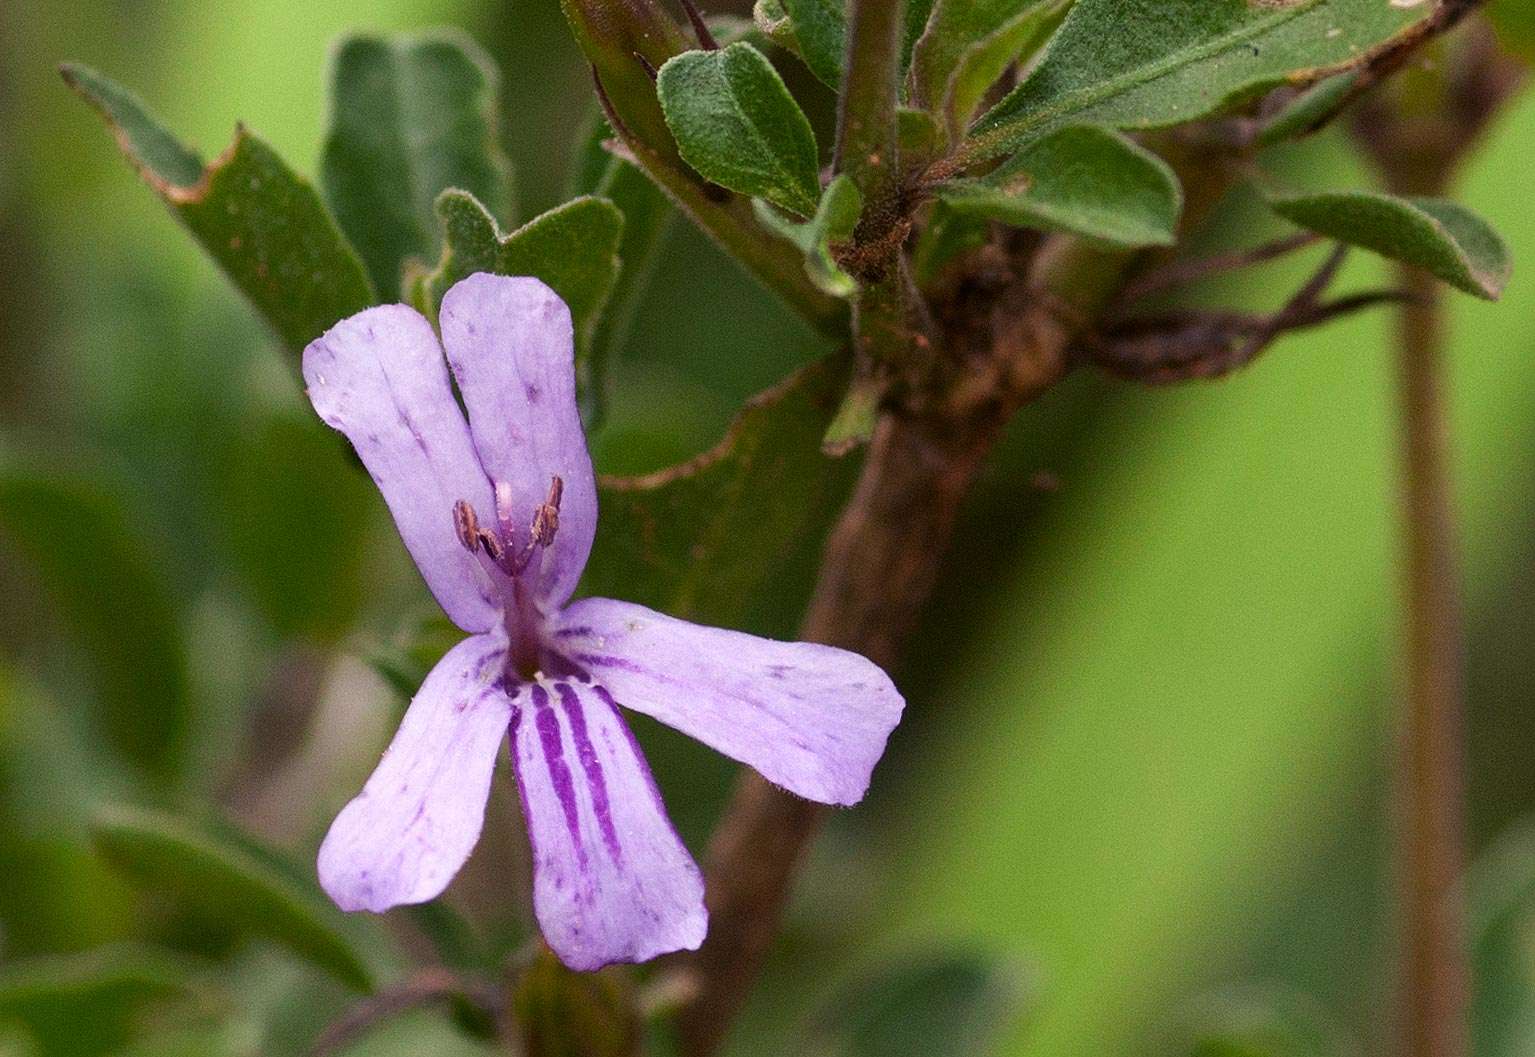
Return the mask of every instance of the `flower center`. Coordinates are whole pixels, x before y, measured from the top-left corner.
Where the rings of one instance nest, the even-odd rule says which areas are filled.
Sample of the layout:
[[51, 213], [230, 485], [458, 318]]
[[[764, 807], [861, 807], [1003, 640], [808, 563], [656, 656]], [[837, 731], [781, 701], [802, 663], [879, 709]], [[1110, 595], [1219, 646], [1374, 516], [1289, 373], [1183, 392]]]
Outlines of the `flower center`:
[[481, 524], [474, 509], [466, 500], [460, 499], [454, 504], [452, 512], [455, 530], [461, 544], [471, 553], [483, 553], [490, 562], [514, 580], [526, 569], [538, 551], [549, 546], [555, 539], [559, 525], [559, 511], [563, 488], [562, 478], [553, 476], [545, 501], [536, 506], [528, 528], [527, 542], [520, 548], [516, 546], [510, 488], [503, 482], [497, 482], [495, 488], [497, 522], [493, 528]]

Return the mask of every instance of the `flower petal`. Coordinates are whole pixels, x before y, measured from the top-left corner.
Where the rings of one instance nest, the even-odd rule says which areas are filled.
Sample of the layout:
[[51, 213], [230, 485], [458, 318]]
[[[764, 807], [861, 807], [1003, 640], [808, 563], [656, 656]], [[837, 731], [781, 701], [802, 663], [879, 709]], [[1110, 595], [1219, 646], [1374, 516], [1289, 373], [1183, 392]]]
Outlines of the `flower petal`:
[[393, 741], [361, 793], [340, 812], [320, 848], [318, 863], [321, 884], [341, 909], [381, 912], [397, 905], [425, 902], [439, 895], [466, 860], [479, 837], [496, 757], [513, 709], [503, 681], [506, 644], [500, 635], [475, 635], [456, 645], [433, 669], [414, 698]]
[[535, 914], [548, 945], [573, 970], [590, 971], [615, 962], [638, 962], [678, 949], [697, 949], [708, 927], [700, 872], [672, 827], [639, 747], [606, 692], [587, 683], [561, 682], [535, 684], [518, 696], [512, 722], [513, 755], [523, 812], [533, 852]]
[[497, 622], [499, 609], [487, 572], [460, 543], [454, 528], [453, 505], [462, 498], [487, 515], [493, 508], [492, 491], [451, 388], [442, 350], [427, 320], [404, 304], [373, 307], [338, 323], [304, 350], [303, 372], [311, 402], [323, 420], [348, 438], [384, 496], [407, 548], [442, 608], [457, 625], [469, 632], [485, 631]]
[[564, 610], [553, 638], [568, 659], [584, 668], [624, 706], [649, 715], [756, 769], [763, 777], [805, 798], [845, 806], [861, 799], [891, 731], [899, 720], [905, 702], [883, 670], [859, 654], [819, 644], [778, 642], [728, 630], [693, 625], [629, 603], [591, 597]]
[[544, 560], [539, 583], [544, 599], [555, 607], [568, 599], [586, 563], [596, 526], [597, 503], [593, 471], [575, 398], [572, 316], [563, 301], [538, 279], [477, 273], [457, 283], [444, 297], [439, 318], [445, 347], [466, 406], [474, 442], [486, 472], [510, 488], [516, 544], [524, 545], [535, 509], [546, 499], [553, 476], [562, 478], [563, 492], [558, 533]]

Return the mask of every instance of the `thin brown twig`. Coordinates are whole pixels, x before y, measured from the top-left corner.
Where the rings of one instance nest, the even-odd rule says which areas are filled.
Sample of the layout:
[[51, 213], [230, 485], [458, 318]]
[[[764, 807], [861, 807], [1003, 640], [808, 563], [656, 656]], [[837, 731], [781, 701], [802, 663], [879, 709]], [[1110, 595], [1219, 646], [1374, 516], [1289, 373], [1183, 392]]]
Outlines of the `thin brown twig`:
[[1116, 299], [1114, 310], [1158, 293], [1193, 283], [1212, 276], [1238, 270], [1276, 259], [1320, 241], [1321, 237], [1309, 232], [1300, 232], [1258, 246], [1199, 258], [1178, 260], [1142, 273], [1131, 280]]
[[718, 50], [719, 46], [706, 22], [693, 0], [679, 0], [693, 29], [702, 49], [707, 50]]
[[382, 990], [350, 1007], [327, 1026], [309, 1050], [310, 1057], [329, 1057], [383, 1023], [411, 1010], [460, 998], [467, 999], [499, 1023], [503, 1019], [499, 997], [489, 987], [477, 987], [450, 970], [440, 967], [430, 967], [418, 971], [396, 986]]

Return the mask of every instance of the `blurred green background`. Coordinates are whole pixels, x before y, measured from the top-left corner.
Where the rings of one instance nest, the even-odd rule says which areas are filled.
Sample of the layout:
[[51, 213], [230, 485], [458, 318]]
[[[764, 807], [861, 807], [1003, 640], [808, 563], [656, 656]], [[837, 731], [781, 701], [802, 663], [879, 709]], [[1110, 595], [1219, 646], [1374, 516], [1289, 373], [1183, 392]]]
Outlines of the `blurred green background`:
[[[58, 77], [57, 62], [77, 58], [134, 87], [177, 133], [212, 156], [242, 119], [304, 173], [314, 174], [323, 127], [327, 47], [342, 30], [460, 25], [485, 46], [504, 70], [504, 142], [516, 165], [522, 218], [558, 203], [570, 148], [590, 105], [589, 81], [552, 0], [190, 3], [83, 0], [13, 6], [0, 21], [0, 501], [10, 529], [0, 540], [0, 1053], [298, 1053], [354, 996], [281, 948], [218, 931], [169, 892], [132, 888], [102, 862], [83, 821], [99, 803], [142, 803], [237, 823], [309, 869], [320, 835], [385, 744], [402, 701], [369, 664], [431, 610], [374, 493], [304, 403], [290, 365]], [[837, 816], [800, 885], [786, 935], [730, 1052], [785, 1055], [849, 979], [884, 965], [957, 949], [999, 956], [1015, 989], [994, 1052], [1044, 1057], [1180, 1053], [1208, 995], [1236, 986], [1295, 997], [1367, 1044], [1387, 1037], [1391, 973], [1388, 780], [1396, 609], [1394, 424], [1388, 318], [1377, 312], [1287, 340], [1235, 379], [1158, 392], [1077, 376], [1019, 418], [969, 508], [936, 599], [898, 677], [911, 703], [866, 805]], [[1534, 95], [1504, 113], [1464, 176], [1458, 195], [1504, 233], [1519, 265], [1500, 305], [1451, 294], [1455, 440], [1468, 598], [1472, 839], [1480, 852], [1535, 805], [1535, 341]], [[743, 400], [826, 347], [679, 222], [619, 364], [611, 416], [593, 442], [600, 469], [633, 473], [681, 459], [713, 442]], [[131, 1005], [127, 1026], [78, 1019], [42, 1038], [15, 975], [41, 965], [88, 976], [92, 962], [32, 960], [77, 951], [106, 961], [146, 940], [191, 959], [189, 998]], [[449, 901], [507, 950], [529, 935], [514, 806], [499, 790], [484, 842]], [[642, 731], [661, 786], [690, 846], [700, 852], [733, 770], [706, 751], [649, 724]], [[407, 1016], [348, 1053], [482, 1053], [437, 1013]], [[1295, 181], [1321, 187], [1365, 180], [1342, 137], [1330, 133], [1274, 159]], [[1313, 260], [1269, 268], [1206, 294], [1239, 304], [1275, 305]], [[416, 926], [401, 919], [359, 940], [387, 980], [422, 952]], [[1203, 237], [1258, 242], [1271, 224], [1238, 195]], [[188, 759], [181, 788], [146, 781], [123, 763], [123, 745], [148, 759]], [[1356, 254], [1345, 281], [1378, 285], [1386, 267]]]

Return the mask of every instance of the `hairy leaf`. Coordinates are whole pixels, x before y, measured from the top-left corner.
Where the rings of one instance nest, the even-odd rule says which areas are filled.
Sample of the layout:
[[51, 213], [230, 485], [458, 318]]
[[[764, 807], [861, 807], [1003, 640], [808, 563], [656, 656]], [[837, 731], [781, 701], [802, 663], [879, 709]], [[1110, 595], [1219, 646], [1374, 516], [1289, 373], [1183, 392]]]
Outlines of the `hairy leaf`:
[[781, 386], [757, 397], [743, 410], [720, 444], [687, 463], [641, 477], [600, 477], [600, 525], [582, 586], [583, 593], [625, 598], [688, 619], [737, 627], [763, 587], [779, 577], [801, 550], [808, 534], [823, 525], [850, 482], [851, 462], [825, 459], [819, 445], [845, 384], [845, 369], [827, 361], [804, 368]]
[[1030, 76], [977, 122], [961, 153], [965, 161], [975, 162], [1005, 154], [1065, 123], [1093, 122], [1120, 128], [1158, 128], [1197, 119], [1288, 81], [1311, 79], [1356, 64], [1372, 49], [1427, 15], [1431, 5], [1404, 6], [1377, 0], [1077, 0]]
[[420, 309], [434, 319], [443, 296], [451, 286], [471, 274], [481, 271], [513, 276], [536, 276], [553, 289], [570, 307], [575, 325], [578, 357], [583, 359], [598, 319], [620, 270], [617, 254], [625, 218], [608, 200], [584, 195], [540, 215], [504, 237], [493, 218], [471, 194], [450, 189], [440, 196], [436, 206], [446, 234], [443, 256], [435, 271], [419, 279], [413, 297]]
[[818, 79], [834, 89], [840, 86], [845, 47], [846, 21], [845, 0], [781, 0], [802, 58]]
[[339, 913], [316, 888], [302, 886], [290, 871], [279, 869], [238, 841], [195, 827], [183, 820], [145, 810], [115, 806], [102, 809], [91, 823], [92, 838], [101, 854], [128, 879], [156, 897], [174, 899], [179, 905], [193, 908], [216, 924], [277, 942], [355, 990], [371, 990], [373, 977], [347, 935]]
[[809, 221], [798, 223], [784, 217], [762, 200], [756, 200], [758, 215], [763, 224], [798, 246], [805, 255], [807, 272], [819, 288], [835, 296], [848, 297], [856, 290], [856, 282], [837, 263], [831, 252], [831, 244], [849, 239], [862, 211], [862, 196], [849, 175], [841, 174], [826, 187], [814, 216]]
[[174, 605], [163, 576], [143, 541], [131, 530], [127, 513], [108, 496], [75, 481], [13, 473], [0, 476], [0, 537], [31, 562], [67, 631], [91, 666], [97, 689], [96, 729], [119, 756], [151, 782], [164, 788], [178, 784], [183, 770], [192, 711], [185, 648]]
[[767, 59], [748, 43], [738, 43], [719, 50], [687, 52], [668, 61], [658, 74], [657, 87], [665, 116], [683, 159], [705, 178], [742, 194], [763, 198], [805, 218], [814, 213], [820, 189], [816, 140], [809, 122]]
[[938, 188], [939, 197], [954, 210], [1017, 226], [1069, 232], [1114, 246], [1170, 245], [1173, 241], [1182, 198], [1178, 180], [1163, 160], [1120, 134], [1091, 125], [1062, 128], [1026, 147], [995, 172], [980, 180], [956, 180]]
[[313, 187], [289, 168], [270, 147], [242, 127], [237, 129], [233, 144], [206, 169], [197, 155], [183, 146], [150, 115], [132, 94], [83, 65], [69, 64], [61, 68], [66, 82], [104, 117], [128, 159], [267, 322], [287, 348], [295, 353], [339, 320], [373, 304], [376, 296], [360, 261], [321, 202]]
[[1512, 263], [1503, 240], [1483, 219], [1465, 207], [1443, 199], [1395, 196], [1369, 191], [1339, 191], [1301, 194], [1271, 194], [1267, 201], [1278, 214], [1304, 228], [1421, 268], [1462, 291], [1495, 301], [1509, 278]]
[[1067, 4], [1062, 0], [936, 0], [928, 26], [914, 45], [910, 78], [912, 102], [942, 118], [950, 133], [957, 133], [970, 117], [988, 87], [997, 81], [1005, 68], [1032, 45], [1041, 42]]
[[434, 204], [440, 192], [452, 187], [472, 193], [494, 217], [507, 218], [510, 208], [510, 167], [497, 142], [498, 77], [490, 60], [470, 39], [456, 33], [390, 36], [356, 35], [343, 39], [335, 53], [331, 75], [331, 122], [321, 161], [321, 181], [328, 205], [368, 268], [376, 289], [385, 301], [398, 298], [402, 263], [410, 256], [426, 261], [436, 256], [439, 244]]
[[814, 1024], [799, 1052], [818, 1057], [920, 1057], [940, 1053], [948, 1057], [976, 1057], [989, 1052], [1002, 1018], [1015, 1014], [1019, 988], [1012, 974], [990, 957], [962, 952], [923, 955], [898, 961], [864, 976], [836, 997]]

